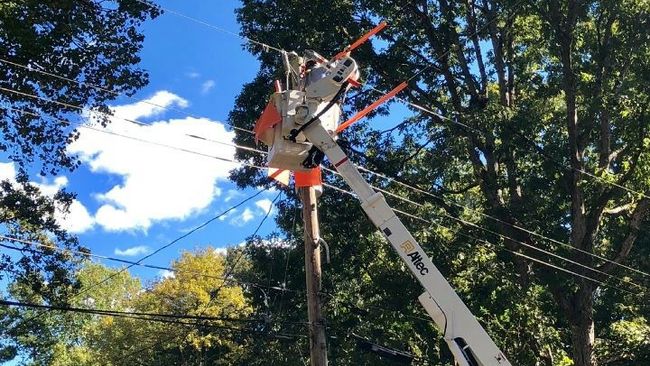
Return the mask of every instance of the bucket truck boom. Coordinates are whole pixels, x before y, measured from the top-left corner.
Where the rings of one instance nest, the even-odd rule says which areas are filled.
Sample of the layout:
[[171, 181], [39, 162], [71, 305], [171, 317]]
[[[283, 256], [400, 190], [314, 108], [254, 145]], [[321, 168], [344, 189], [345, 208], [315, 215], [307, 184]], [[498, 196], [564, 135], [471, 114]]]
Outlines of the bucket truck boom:
[[[263, 128], [256, 127], [257, 136], [269, 146], [268, 165], [273, 168], [293, 170], [307, 170], [318, 166], [325, 155], [357, 196], [365, 213], [390, 243], [413, 274], [425, 289], [419, 300], [440, 330], [458, 365], [463, 366], [511, 366], [503, 354], [387, 203], [383, 195], [371, 187], [335, 140], [341, 113], [339, 103], [348, 86], [356, 84], [359, 74], [355, 60], [345, 54], [330, 61], [310, 50], [303, 56], [284, 54], [285, 64], [298, 82], [293, 90], [278, 91], [273, 95], [270, 104], [276, 111], [268, 115], [276, 116], [262, 121]], [[297, 67], [302, 71], [299, 75], [295, 71]]]

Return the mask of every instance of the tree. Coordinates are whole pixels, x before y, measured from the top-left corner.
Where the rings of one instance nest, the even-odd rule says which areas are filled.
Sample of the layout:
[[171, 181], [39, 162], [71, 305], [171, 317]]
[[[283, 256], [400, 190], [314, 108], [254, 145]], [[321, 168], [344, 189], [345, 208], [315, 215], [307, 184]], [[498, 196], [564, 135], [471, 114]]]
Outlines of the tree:
[[[619, 331], [623, 319], [603, 316], [612, 303], [644, 301], [583, 278], [565, 275], [520, 256], [541, 258], [598, 281], [610, 280], [609, 275], [624, 276], [647, 285], [647, 280], [619, 267], [640, 251], [636, 243], [648, 215], [648, 151], [647, 129], [649, 32], [642, 24], [648, 20], [648, 4], [638, 2], [561, 0], [546, 2], [527, 2], [503, 0], [461, 1], [316, 1], [310, 2], [245, 0], [238, 14], [244, 36], [288, 50], [315, 49], [330, 56], [380, 19], [386, 19], [391, 27], [380, 35], [381, 47], [364, 46], [355, 54], [367, 83], [386, 90], [418, 73], [403, 97], [438, 114], [417, 113], [389, 131], [377, 131], [362, 123], [341, 138], [357, 162], [436, 194], [437, 199], [379, 180], [372, 182], [418, 202], [430, 202], [416, 212], [452, 229], [418, 228], [416, 235], [436, 256], [436, 262], [515, 364], [558, 364], [567, 354], [576, 366], [607, 364], [609, 359], [595, 351], [602, 336], [615, 343], [634, 334]], [[340, 244], [336, 250], [345, 253], [342, 272], [326, 270], [326, 289], [360, 294], [367, 299], [382, 290], [380, 298], [406, 313], [411, 309], [402, 301], [419, 290], [402, 284], [414, 282], [398, 270], [397, 258], [391, 253], [382, 258], [368, 223], [348, 199], [331, 191], [322, 198], [322, 223], [327, 242]], [[278, 55], [250, 46], [262, 65], [256, 78], [244, 88], [229, 119], [233, 125], [246, 128], [261, 113], [273, 79], [282, 79]], [[434, 343], [417, 349], [433, 336], [432, 329], [390, 333], [384, 321], [381, 333], [389, 338], [414, 334], [411, 349], [435, 363], [435, 354], [449, 361]], [[232, 176], [241, 186], [264, 184], [264, 175], [245, 167]], [[387, 272], [374, 288], [359, 289], [369, 267], [377, 273]], [[635, 310], [634, 327], [647, 335], [647, 312]], [[353, 108], [365, 105], [378, 96], [360, 92], [354, 97]], [[448, 219], [455, 216], [489, 229], [491, 234]], [[542, 255], [535, 247], [556, 253], [583, 266]], [[263, 164], [263, 157], [241, 150], [238, 157]], [[280, 212], [284, 231], [295, 200]], [[403, 280], [397, 293], [386, 292], [395, 277]], [[252, 136], [238, 132], [238, 143], [253, 144]], [[639, 352], [625, 355], [626, 362], [642, 362]], [[488, 239], [492, 244], [470, 240], [464, 235]], [[608, 257], [612, 262], [600, 261], [590, 254]], [[339, 313], [329, 312], [334, 322], [342, 318]], [[363, 257], [365, 250], [383, 259]], [[394, 203], [411, 213], [416, 208]], [[421, 223], [411, 222], [409, 228], [421, 227]], [[550, 242], [530, 232], [554, 239]], [[459, 211], [458, 204], [470, 207]], [[409, 324], [399, 320], [394, 326]]]
[[[46, 344], [30, 335], [18, 332], [16, 340], [22, 348], [31, 350], [31, 365], [43, 364], [63, 366], [82, 365], [176, 364], [181, 365], [201, 364], [218, 365], [231, 365], [238, 359], [247, 357], [247, 345], [256, 330], [255, 323], [249, 319], [251, 309], [242, 287], [235, 283], [223, 280], [232, 264], [221, 254], [216, 253], [211, 247], [193, 252], [187, 252], [172, 264], [173, 275], [160, 279], [144, 289], [138, 279], [119, 269], [108, 268], [100, 264], [87, 262], [83, 264], [76, 278], [83, 287], [89, 289], [82, 298], [77, 299], [72, 303], [72, 307], [126, 312], [127, 317], [118, 317], [71, 312], [55, 311], [49, 312], [37, 323], [52, 340]], [[132, 312], [186, 316], [223, 318], [225, 320], [202, 320], [158, 321], [160, 317], [127, 316]], [[36, 302], [31, 287], [16, 281], [11, 287], [11, 296], [23, 302]], [[6, 314], [4, 320], [22, 320], [21, 314]], [[110, 280], [99, 287], [93, 285], [110, 276]], [[25, 326], [36, 326], [32, 323]]]
[[[101, 113], [110, 113], [107, 103], [121, 93], [131, 95], [148, 83], [147, 73], [137, 66], [144, 36], [140, 32], [140, 24], [161, 14], [159, 10], [142, 2], [117, 0], [107, 1], [89, 0], [29, 1], [0, 1], [0, 92], [0, 152], [15, 163], [17, 174], [15, 181], [3, 181], [0, 188], [0, 223], [5, 234], [22, 239], [49, 243], [60, 247], [81, 250], [76, 238], [62, 230], [54, 218], [57, 210], [67, 211], [75, 195], [62, 190], [52, 197], [46, 197], [37, 186], [30, 182], [36, 176], [50, 176], [78, 167], [77, 158], [66, 153], [66, 146], [79, 136], [73, 124], [85, 111], [95, 110]], [[30, 245], [19, 244], [9, 243], [23, 249], [22, 256], [16, 257], [3, 253], [0, 259], [0, 268], [24, 286], [31, 286], [37, 299], [44, 303], [65, 304], [78, 289], [71, 274], [76, 265], [69, 256], [55, 250], [33, 251]], [[39, 339], [38, 326], [22, 329], [28, 335]], [[15, 329], [3, 328], [4, 335], [15, 334]], [[73, 81], [66, 81], [51, 75], [57, 75]]]
[[[101, 359], [93, 348], [84, 341], [97, 330], [98, 317], [93, 315], [52, 311], [47, 311], [28, 309], [14, 309], [3, 317], [9, 327], [8, 333], [13, 338], [20, 353], [29, 357], [32, 365], [88, 365], [97, 364], [97, 360]], [[85, 262], [81, 266], [74, 279], [85, 292], [83, 297], [72, 298], [68, 306], [80, 308], [95, 308], [121, 311], [127, 309], [132, 299], [136, 297], [141, 288], [140, 282], [127, 273], [105, 267], [97, 263]], [[30, 303], [43, 303], [42, 291], [34, 287], [33, 282], [28, 278], [17, 276], [9, 287], [9, 295], [18, 301]], [[100, 286], [93, 286], [109, 276], [112, 276], [111, 280]]]

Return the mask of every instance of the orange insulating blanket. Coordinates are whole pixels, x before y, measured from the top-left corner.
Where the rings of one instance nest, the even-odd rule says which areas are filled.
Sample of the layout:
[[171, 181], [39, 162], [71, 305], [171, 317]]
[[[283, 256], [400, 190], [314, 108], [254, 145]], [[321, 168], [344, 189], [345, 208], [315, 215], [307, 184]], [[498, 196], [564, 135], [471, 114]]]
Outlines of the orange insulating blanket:
[[254, 132], [256, 141], [261, 140], [267, 144], [270, 142], [263, 140], [262, 136], [268, 129], [272, 129], [275, 125], [281, 122], [282, 118], [280, 114], [276, 108], [272, 100], [266, 105], [265, 109], [260, 117], [257, 122], [253, 130]]
[[322, 178], [321, 169], [322, 168], [318, 167], [305, 172], [301, 171], [294, 171], [295, 187], [307, 187], [318, 186], [322, 184]]

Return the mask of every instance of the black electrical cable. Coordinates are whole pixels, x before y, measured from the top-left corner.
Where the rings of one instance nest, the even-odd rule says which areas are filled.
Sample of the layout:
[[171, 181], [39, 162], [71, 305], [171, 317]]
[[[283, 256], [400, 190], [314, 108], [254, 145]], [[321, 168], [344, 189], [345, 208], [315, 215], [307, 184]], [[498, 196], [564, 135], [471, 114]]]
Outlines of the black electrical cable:
[[102, 309], [82, 308], [67, 306], [49, 305], [14, 301], [4, 300], [0, 300], [0, 305], [5, 306], [24, 307], [29, 308], [50, 310], [70, 312], [101, 315], [113, 315], [117, 316], [122, 315], [128, 315], [146, 318], [159, 318], [174, 319], [189, 320], [212, 321], [252, 322], [264, 322], [266, 319], [253, 319], [226, 317], [202, 316], [183, 314], [157, 313], [130, 311], [125, 311]]
[[[212, 328], [252, 333], [261, 333], [252, 329], [247, 329], [207, 323], [204, 321], [232, 321], [255, 322], [264, 322], [264, 319], [242, 319], [215, 317], [209, 317], [171, 314], [130, 312], [100, 309], [92, 309], [46, 305], [4, 300], [0, 300], [0, 306], [29, 308], [42, 309], [50, 311], [70, 312], [104, 316], [127, 318], [140, 320], [192, 326], [202, 326]], [[307, 336], [289, 334], [275, 333], [287, 337], [303, 338]], [[299, 324], [304, 325], [307, 323], [291, 322], [282, 322], [285, 324]], [[183, 320], [197, 320], [197, 322], [184, 322]], [[198, 322], [200, 320], [204, 322]]]
[[[187, 237], [193, 233], [203, 228], [216, 220], [248, 202], [266, 191], [266, 189], [261, 189], [259, 191], [229, 208], [187, 232], [175, 239], [159, 248], [153, 252], [141, 258], [134, 263], [127, 266], [117, 271], [99, 281], [92, 284], [73, 295], [72, 298], [76, 298], [88, 292], [95, 287], [103, 285], [112, 279], [136, 265], [140, 264], [145, 260], [149, 258], [179, 241]], [[45, 313], [40, 313], [32, 317], [25, 319], [24, 322], [28, 322], [38, 318]]]

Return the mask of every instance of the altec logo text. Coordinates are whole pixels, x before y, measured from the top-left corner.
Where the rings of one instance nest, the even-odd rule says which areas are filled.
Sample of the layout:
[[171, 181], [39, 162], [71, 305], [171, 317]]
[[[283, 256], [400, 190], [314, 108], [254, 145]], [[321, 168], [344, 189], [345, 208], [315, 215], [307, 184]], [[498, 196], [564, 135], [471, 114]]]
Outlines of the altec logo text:
[[400, 245], [402, 249], [411, 260], [415, 267], [415, 268], [419, 270], [421, 275], [425, 275], [429, 273], [429, 269], [426, 267], [422, 261], [423, 257], [419, 252], [415, 250], [415, 246], [410, 241], [406, 241]]

